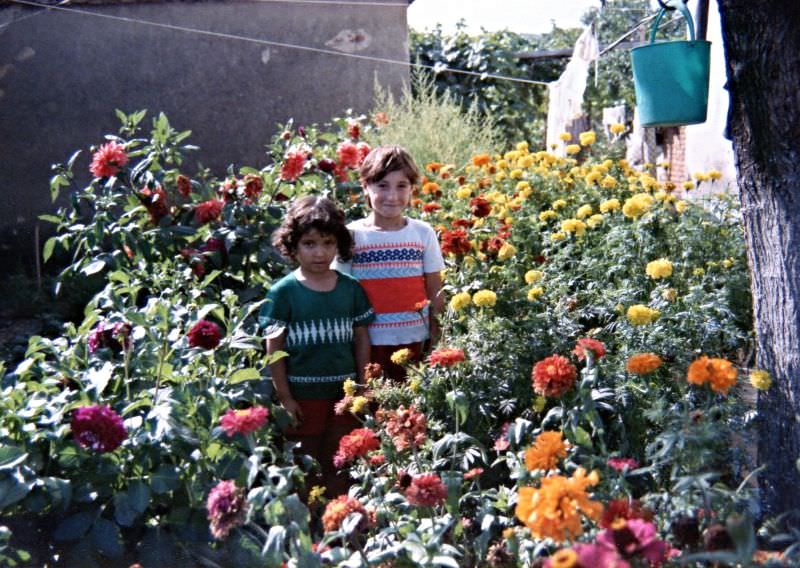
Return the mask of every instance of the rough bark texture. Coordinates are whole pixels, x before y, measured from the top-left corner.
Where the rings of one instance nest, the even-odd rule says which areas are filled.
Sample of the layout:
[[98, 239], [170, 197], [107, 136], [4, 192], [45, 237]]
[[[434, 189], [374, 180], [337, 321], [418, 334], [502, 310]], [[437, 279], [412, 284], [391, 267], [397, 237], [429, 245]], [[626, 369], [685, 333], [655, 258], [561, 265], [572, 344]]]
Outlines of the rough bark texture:
[[771, 371], [773, 387], [759, 396], [759, 462], [767, 467], [759, 478], [764, 515], [772, 515], [800, 507], [800, 476], [796, 464], [800, 456], [800, 7], [797, 0], [719, 0], [730, 95], [729, 128], [735, 151], [745, 234], [752, 281], [755, 325], [758, 347], [757, 366]]

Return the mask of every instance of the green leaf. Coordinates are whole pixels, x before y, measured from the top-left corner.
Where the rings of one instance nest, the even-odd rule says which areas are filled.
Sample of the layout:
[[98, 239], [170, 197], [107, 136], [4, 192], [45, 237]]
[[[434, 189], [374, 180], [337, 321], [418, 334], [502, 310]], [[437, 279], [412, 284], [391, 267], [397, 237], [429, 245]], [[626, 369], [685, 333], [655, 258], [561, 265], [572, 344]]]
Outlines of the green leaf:
[[12, 469], [24, 462], [28, 455], [23, 449], [16, 446], [4, 445], [0, 447], [0, 471]]
[[77, 540], [84, 537], [92, 525], [95, 515], [88, 512], [80, 512], [62, 521], [56, 528], [53, 536], [55, 540], [63, 541], [68, 540]]
[[150, 486], [154, 494], [163, 494], [175, 489], [178, 485], [178, 480], [179, 478], [177, 470], [174, 466], [163, 465], [158, 471], [150, 476]]
[[117, 523], [122, 526], [128, 527], [132, 526], [137, 516], [137, 512], [130, 505], [128, 494], [126, 491], [120, 491], [115, 493], [113, 498], [114, 508], [114, 518]]
[[104, 269], [107, 263], [103, 260], [99, 259], [92, 262], [80, 271], [88, 276], [98, 273]]
[[593, 447], [591, 436], [584, 429], [579, 426], [576, 426], [573, 431], [576, 443], [582, 446], [589, 448]]
[[57, 242], [57, 237], [50, 237], [45, 243], [43, 249], [43, 262], [47, 262], [52, 255], [54, 249]]
[[19, 476], [16, 475], [0, 479], [0, 511], [24, 498], [29, 493], [31, 488], [29, 484], [25, 483]]
[[122, 555], [123, 549], [119, 529], [117, 525], [106, 519], [102, 518], [98, 518], [91, 530], [89, 535], [95, 547], [101, 552], [109, 557], [116, 558]]
[[38, 219], [55, 224], [60, 224], [62, 220], [60, 216], [48, 214], [43, 214], [38, 216]]
[[248, 368], [244, 369], [240, 369], [230, 376], [227, 382], [231, 385], [237, 384], [241, 382], [252, 380], [260, 379], [261, 375], [258, 369], [254, 368]]
[[150, 488], [146, 483], [137, 480], [132, 482], [129, 486], [128, 489], [129, 502], [132, 508], [139, 513], [143, 513], [150, 504], [151, 496]]

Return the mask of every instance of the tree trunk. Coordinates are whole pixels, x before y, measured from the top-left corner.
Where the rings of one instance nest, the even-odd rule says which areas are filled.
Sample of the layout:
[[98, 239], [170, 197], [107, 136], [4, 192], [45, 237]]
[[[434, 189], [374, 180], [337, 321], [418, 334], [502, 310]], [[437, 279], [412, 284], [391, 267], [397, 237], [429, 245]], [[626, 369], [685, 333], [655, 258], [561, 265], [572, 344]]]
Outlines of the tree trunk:
[[752, 282], [755, 328], [758, 349], [757, 366], [770, 371], [774, 386], [758, 396], [758, 461], [766, 468], [759, 476], [763, 514], [769, 516], [800, 507], [800, 474], [797, 467], [800, 456], [800, 7], [797, 0], [718, 0], [726, 56], [730, 105], [728, 125], [735, 153], [748, 258]]

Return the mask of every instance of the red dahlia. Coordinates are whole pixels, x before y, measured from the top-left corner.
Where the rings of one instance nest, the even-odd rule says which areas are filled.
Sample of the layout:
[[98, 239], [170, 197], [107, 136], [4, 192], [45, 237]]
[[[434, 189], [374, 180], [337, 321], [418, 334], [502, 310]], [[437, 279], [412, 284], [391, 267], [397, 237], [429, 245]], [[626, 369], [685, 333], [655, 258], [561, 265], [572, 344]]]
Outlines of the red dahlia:
[[243, 178], [244, 190], [244, 194], [251, 199], [256, 199], [260, 195], [263, 190], [263, 180], [261, 176], [253, 174], [248, 174]]
[[71, 426], [73, 437], [80, 446], [101, 453], [111, 452], [121, 445], [128, 435], [120, 416], [107, 405], [94, 405], [77, 408], [72, 415]]
[[213, 322], [206, 320], [200, 320], [188, 331], [187, 335], [190, 347], [200, 347], [204, 349], [215, 349], [219, 344], [222, 337], [222, 331], [220, 327]]
[[221, 417], [220, 422], [221, 427], [228, 437], [232, 437], [236, 434], [248, 434], [254, 432], [262, 427], [266, 422], [269, 415], [268, 408], [257, 406], [252, 408], [238, 410], [230, 409]]
[[405, 492], [406, 498], [410, 504], [420, 506], [435, 506], [443, 502], [447, 496], [447, 489], [439, 476], [433, 473], [415, 475]]
[[281, 168], [280, 176], [280, 180], [292, 182], [296, 181], [302, 173], [308, 157], [308, 152], [304, 150], [295, 148], [287, 152]]
[[532, 373], [532, 379], [534, 391], [538, 394], [550, 397], [559, 397], [572, 388], [576, 379], [577, 371], [575, 367], [567, 358], [557, 355], [553, 355], [536, 363], [533, 368]]
[[469, 253], [472, 247], [465, 230], [459, 229], [454, 229], [456, 230], [444, 231], [441, 235], [441, 249], [444, 254], [459, 255], [464, 255]]
[[120, 170], [130, 160], [123, 145], [112, 141], [101, 146], [93, 155], [90, 170], [93, 175], [98, 178], [110, 177], [116, 175]]
[[212, 199], [199, 203], [195, 208], [195, 218], [198, 224], [202, 225], [215, 220], [219, 217], [222, 211], [224, 204], [222, 200]]
[[337, 155], [339, 164], [345, 168], [355, 169], [359, 166], [360, 160], [360, 155], [355, 143], [348, 141], [343, 141], [337, 148]]

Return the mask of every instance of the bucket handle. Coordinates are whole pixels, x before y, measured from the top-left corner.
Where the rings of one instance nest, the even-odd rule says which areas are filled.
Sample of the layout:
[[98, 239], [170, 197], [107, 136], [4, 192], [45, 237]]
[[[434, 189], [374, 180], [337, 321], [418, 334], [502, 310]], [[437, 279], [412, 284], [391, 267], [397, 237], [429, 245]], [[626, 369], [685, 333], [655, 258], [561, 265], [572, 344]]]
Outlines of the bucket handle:
[[[690, 38], [691, 42], [696, 40], [693, 18], [686, 4], [681, 0], [671, 2], [667, 2], [670, 6], [678, 10], [686, 21], [688, 26]], [[662, 18], [666, 13], [667, 9], [662, 7], [657, 16], [651, 31], [650, 40], [651, 44], [655, 43], [656, 33]]]

